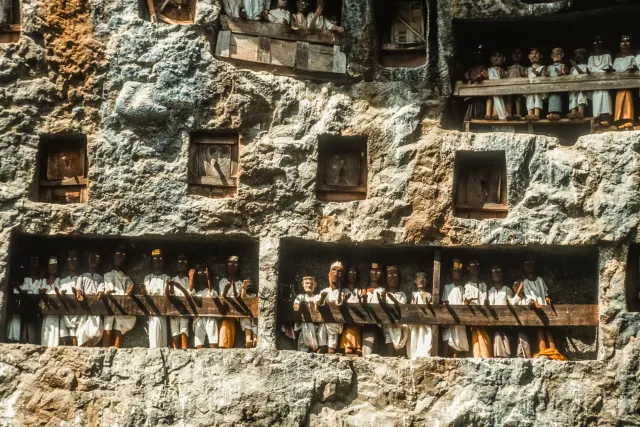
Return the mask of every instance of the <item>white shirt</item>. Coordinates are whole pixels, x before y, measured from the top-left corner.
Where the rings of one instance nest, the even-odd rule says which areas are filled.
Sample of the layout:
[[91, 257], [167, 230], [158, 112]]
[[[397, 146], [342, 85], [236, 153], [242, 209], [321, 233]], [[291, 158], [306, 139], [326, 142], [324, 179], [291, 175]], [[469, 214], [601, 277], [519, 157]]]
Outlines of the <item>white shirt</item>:
[[495, 80], [500, 79], [502, 78], [501, 73], [501, 69], [497, 67], [490, 67], [488, 70], [488, 79], [491, 80]]
[[112, 294], [117, 295], [125, 295], [132, 283], [132, 281], [127, 275], [120, 271], [113, 270], [113, 271], [106, 273], [104, 277], [105, 287], [106, 291], [116, 291]]
[[463, 303], [465, 298], [472, 299], [472, 298], [477, 298], [469, 302], [472, 305], [483, 305], [487, 297], [487, 288], [485, 282], [477, 283], [468, 282], [464, 287]]
[[231, 288], [235, 287], [238, 296], [241, 296], [242, 281], [239, 280], [235, 282], [231, 287], [230, 285], [226, 295], [224, 295], [224, 290], [225, 286], [230, 282], [227, 278], [222, 278], [219, 283], [219, 289], [218, 294], [222, 297], [234, 297], [233, 289]]
[[[392, 294], [398, 301], [398, 302], [402, 304], [406, 304], [407, 302], [407, 298], [405, 293], [401, 291], [393, 292], [391, 292], [387, 291], [388, 294]], [[390, 302], [392, 301], [388, 300], [386, 301]]]
[[60, 280], [60, 291], [64, 290], [68, 294], [72, 294], [74, 293], [73, 288], [76, 286], [77, 276], [68, 276]]
[[613, 64], [613, 68], [614, 68], [616, 72], [623, 72], [627, 71], [633, 67], [636, 62], [634, 58], [631, 54], [630, 56], [616, 58]]
[[165, 285], [167, 280], [169, 280], [169, 276], [165, 274], [159, 275], [149, 274], [144, 278], [144, 283], [146, 290], [149, 295], [154, 295], [165, 296]]
[[338, 298], [340, 294], [341, 290], [337, 288], [335, 289], [331, 289], [330, 285], [329, 287], [325, 288], [320, 292], [320, 296], [324, 293], [328, 294], [327, 295], [325, 301], [326, 302], [338, 302]]
[[192, 293], [190, 294], [201, 297], [217, 297], [218, 295], [216, 291], [212, 289], [212, 290], [207, 289], [209, 288], [205, 288], [197, 291], [194, 290], [190, 292]]
[[441, 296], [442, 300], [446, 300], [452, 305], [462, 305], [464, 302], [463, 294], [464, 296], [464, 285], [457, 286], [453, 283], [451, 284], [445, 285], [443, 295]]
[[277, 9], [273, 9], [268, 12], [268, 18], [269, 22], [281, 24], [285, 23], [288, 25], [291, 21], [291, 13], [285, 9]]
[[385, 288], [381, 287], [377, 287], [379, 288], [375, 288], [373, 293], [371, 293], [367, 291], [367, 303], [380, 303], [381, 299], [381, 294], [385, 292]]
[[422, 292], [418, 291], [414, 291], [412, 295], [412, 300], [415, 301], [415, 304], [422, 305], [429, 303], [432, 301], [432, 297], [430, 293], [426, 292], [425, 291], [426, 296], [426, 300], [422, 295]]
[[307, 28], [312, 29], [325, 29], [330, 30], [335, 26], [330, 21], [323, 16], [321, 15], [318, 17], [313, 28], [310, 26], [312, 21], [315, 14], [314, 12], [310, 12], [307, 16]]
[[299, 304], [303, 302], [317, 302], [319, 299], [319, 295], [314, 295], [301, 294], [297, 295], [294, 301], [294, 305]]
[[102, 276], [98, 274], [85, 273], [77, 277], [75, 286], [76, 290], [82, 290], [85, 295], [95, 295], [100, 292], [104, 292], [105, 288], [104, 281]]
[[52, 284], [50, 285], [47, 284], [47, 279], [41, 279], [40, 284], [40, 289], [44, 289], [45, 290], [47, 294], [55, 294], [55, 287], [59, 288], [60, 286], [60, 279], [56, 278]]
[[531, 300], [535, 300], [541, 305], [547, 305], [545, 297], [547, 296], [548, 288], [546, 284], [542, 278], [538, 276], [535, 281], [531, 281], [527, 279], [523, 281], [524, 284], [523, 289], [525, 296], [526, 304]]
[[590, 56], [588, 60], [588, 67], [591, 73], [602, 73], [606, 72], [606, 70], [612, 66], [611, 56], [608, 54], [598, 55]]
[[29, 294], [38, 294], [41, 284], [41, 279], [36, 279], [34, 280], [30, 277], [26, 277], [23, 282], [24, 283], [20, 286], [20, 290], [23, 291], [27, 292]]
[[348, 303], [359, 303], [360, 301], [358, 297], [359, 294], [360, 296], [361, 290], [357, 288], [352, 292], [347, 288], [345, 288], [341, 290], [341, 291], [343, 295], [343, 300], [347, 294], [349, 294], [348, 299], [346, 299], [347, 304]]
[[[171, 281], [176, 282], [180, 284], [189, 292], [189, 277], [187, 276], [184, 277], [176, 276], [171, 279]], [[178, 295], [182, 294], [182, 290], [181, 292], [177, 287], [174, 292]], [[212, 291], [217, 297], [217, 294], [214, 289]], [[208, 293], [209, 289], [205, 288]], [[207, 295], [205, 296], [209, 296], [211, 295]], [[201, 296], [203, 295], [198, 295]]]
[[488, 300], [490, 305], [506, 305], [508, 299], [511, 304], [513, 301], [513, 291], [507, 286], [503, 286], [499, 291], [494, 287], [491, 288], [488, 293]]
[[[527, 70], [527, 74], [529, 78], [533, 78], [538, 77], [533, 71], [534, 68], [532, 67], [528, 67]], [[535, 66], [535, 71], [539, 73], [541, 73], [544, 68], [544, 65], [540, 65], [536, 67]]]

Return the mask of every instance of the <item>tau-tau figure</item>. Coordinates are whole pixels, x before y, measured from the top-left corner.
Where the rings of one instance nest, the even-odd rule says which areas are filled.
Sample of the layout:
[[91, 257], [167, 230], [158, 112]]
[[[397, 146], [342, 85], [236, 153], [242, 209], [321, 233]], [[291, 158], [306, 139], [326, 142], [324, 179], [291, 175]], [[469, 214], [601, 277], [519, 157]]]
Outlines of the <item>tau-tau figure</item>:
[[[60, 280], [60, 293], [68, 295], [76, 296], [76, 288], [78, 260], [78, 253], [74, 248], [68, 251], [67, 262], [67, 272], [68, 276]], [[61, 329], [61, 337], [63, 345], [70, 345], [77, 346], [77, 332], [79, 317], [79, 315], [65, 315], [61, 317], [60, 327]]]
[[[300, 332], [298, 343], [298, 350], [305, 352], [316, 352], [318, 349], [317, 326], [311, 322], [301, 322], [295, 324], [295, 330]], [[315, 277], [311, 276], [305, 276], [302, 281], [303, 287], [305, 293], [297, 295], [294, 301], [294, 311], [299, 311], [300, 307], [300, 303], [304, 302], [311, 306], [312, 306], [318, 301], [319, 296], [314, 294], [317, 283]]]
[[[100, 255], [94, 251], [89, 251], [87, 258], [88, 272], [77, 277], [75, 289], [76, 289], [76, 298], [80, 301], [84, 301], [84, 298], [89, 295], [97, 295], [100, 300], [105, 290], [104, 280], [102, 276], [97, 273], [101, 260]], [[78, 345], [90, 347], [95, 345], [101, 339], [103, 332], [103, 324], [101, 316], [91, 315], [83, 315], [78, 318], [77, 337]]]
[[[369, 283], [366, 289], [363, 289], [363, 303], [373, 303], [377, 304], [381, 302], [385, 291], [384, 287], [379, 286], [382, 276], [382, 269], [380, 264], [376, 263], [372, 263], [369, 278]], [[377, 349], [378, 336], [380, 332], [379, 327], [375, 325], [368, 324], [363, 326], [363, 345], [362, 352], [364, 356], [373, 354]]]
[[[195, 317], [193, 322], [194, 336], [194, 342], [197, 349], [202, 349], [207, 339], [209, 343], [209, 348], [216, 348], [219, 342], [218, 323], [216, 317]], [[190, 287], [193, 295], [204, 298], [214, 298], [218, 297], [218, 293], [212, 288], [211, 279], [211, 269], [205, 264], [199, 264], [195, 270], [190, 271]]]
[[[592, 92], [592, 102], [593, 116], [600, 125], [606, 127], [610, 126], [610, 117], [612, 113], [612, 107], [611, 96], [608, 90], [597, 90]], [[603, 41], [601, 36], [596, 36], [593, 45], [593, 53], [588, 60], [588, 66], [589, 72], [594, 74], [603, 73], [608, 73], [613, 71], [611, 56], [603, 52]]]
[[[569, 68], [563, 63], [564, 55], [564, 49], [557, 47], [552, 50], [551, 57], [554, 63], [546, 68], [546, 75], [550, 77], [556, 77], [569, 74]], [[563, 105], [562, 94], [557, 92], [549, 94], [548, 112], [547, 119], [552, 120], [560, 120], [563, 109]]]
[[[525, 277], [519, 288], [517, 293], [521, 299], [524, 298], [525, 302], [533, 308], [552, 304], [548, 294], [548, 288], [545, 282], [541, 277], [537, 275], [535, 261], [531, 260], [527, 260], [524, 264], [524, 269]], [[567, 360], [557, 350], [550, 329], [538, 328], [536, 331], [537, 340], [539, 345], [539, 353], [533, 357], [547, 357], [559, 360]]]
[[[633, 94], [630, 89], [617, 90], [615, 105], [614, 124], [620, 129], [629, 129], [633, 128], [634, 113]], [[620, 47], [620, 51], [613, 64], [615, 71], [619, 73], [631, 73], [637, 71], [638, 67], [634, 57], [631, 53], [631, 39], [627, 34], [621, 37]]]
[[[104, 275], [105, 293], [108, 295], [131, 295], [134, 287], [133, 281], [123, 272], [124, 265], [126, 261], [127, 251], [125, 245], [119, 245], [116, 249], [113, 258], [113, 262], [114, 270]], [[122, 337], [135, 326], [136, 316], [113, 315], [104, 317], [104, 324], [103, 347], [110, 347], [112, 342], [112, 334], [114, 339], [114, 344], [116, 348], [120, 348], [122, 343]]]
[[[20, 341], [21, 337], [21, 314], [14, 314], [9, 317], [6, 334], [8, 341], [16, 343]], [[12, 273], [11, 282], [12, 280], [12, 293], [19, 296], [21, 285], [26, 275], [25, 269], [23, 265], [19, 265], [17, 268], [17, 272]], [[20, 300], [15, 301], [20, 305]]]
[[[27, 294], [38, 294], [39, 292], [41, 279], [40, 276], [40, 258], [37, 256], [30, 256], [30, 276], [25, 278], [20, 288], [20, 293]], [[33, 344], [37, 344], [37, 315], [30, 313], [21, 315], [21, 322], [20, 341], [23, 342]]]
[[[362, 355], [362, 329], [360, 325], [354, 324], [345, 324], [340, 344], [340, 348], [344, 349], [345, 354], [353, 354]], [[362, 298], [358, 283], [358, 270], [354, 265], [347, 268], [347, 286], [342, 291], [342, 299], [343, 303], [360, 303]]]
[[[451, 271], [451, 275], [452, 283], [444, 286], [444, 291], [441, 297], [443, 304], [460, 305], [464, 304], [464, 288], [462, 280], [463, 269], [464, 265], [459, 259], [454, 259]], [[454, 352], [469, 352], [469, 346], [465, 326], [459, 326], [449, 326], [443, 329], [442, 338], [449, 345], [444, 349], [448, 356], [453, 353], [454, 358], [457, 354]]]
[[[513, 63], [509, 68], [508, 66], [507, 78], [522, 78], [527, 76], [527, 69], [521, 64], [522, 56], [522, 49], [515, 49], [512, 53], [512, 59]], [[512, 115], [514, 119], [519, 120], [523, 118], [522, 109], [522, 96], [518, 95], [511, 95], [507, 97], [507, 114]]]
[[223, 5], [225, 13], [229, 16], [236, 18], [243, 17], [252, 20], [259, 20], [264, 11], [268, 10], [268, 4], [269, 0], [223, 0]]
[[[494, 286], [488, 291], [488, 303], [491, 305], [508, 305], [513, 303], [513, 293], [511, 289], [503, 284], [503, 271], [499, 265], [493, 265], [491, 272], [491, 276]], [[509, 358], [511, 355], [511, 348], [509, 338], [504, 330], [495, 330], [493, 336], [493, 353], [494, 357], [503, 358]]]
[[[144, 279], [143, 293], [150, 295], [161, 296], [167, 296], [169, 292], [168, 286], [169, 276], [164, 273], [164, 261], [162, 249], [154, 249], [152, 253], [151, 263], [152, 273], [147, 275]], [[149, 348], [162, 348], [167, 347], [167, 319], [163, 316], [149, 316], [148, 326]]]
[[[169, 294], [172, 295], [188, 296], [190, 286], [188, 260], [186, 254], [180, 254], [177, 259], [176, 266], [177, 275], [170, 280], [169, 285]], [[169, 320], [172, 344], [173, 348], [186, 350], [188, 347], [189, 321], [188, 317], [172, 316]], [[175, 291], [178, 287], [178, 292]]]
[[[329, 287], [323, 289], [320, 293], [318, 305], [322, 305], [326, 302], [331, 302], [341, 304], [342, 298], [340, 287], [343, 277], [344, 270], [341, 262], [337, 261], [331, 265], [329, 275]], [[318, 338], [319, 352], [323, 353], [327, 352], [331, 354], [335, 353], [338, 346], [340, 335], [343, 329], [342, 323], [321, 323], [318, 327]]]
[[[419, 357], [427, 357], [431, 356], [432, 342], [432, 330], [430, 326], [426, 325], [411, 325], [407, 342], [407, 355], [409, 359], [414, 360]], [[418, 273], [415, 280], [416, 290], [412, 296], [411, 304], [424, 305], [428, 305], [432, 303], [432, 296], [427, 290], [427, 281], [424, 273]]]
[[[536, 121], [540, 119], [541, 113], [543, 106], [543, 101], [546, 97], [546, 94], [530, 94], [526, 96], [527, 111], [528, 111], [526, 119]], [[545, 71], [545, 67], [541, 62], [543, 56], [538, 48], [535, 47], [530, 49], [528, 57], [532, 65], [527, 70], [527, 76], [530, 78], [539, 77], [543, 75]]]
[[291, 25], [291, 14], [287, 8], [287, 0], [277, 0], [277, 8], [269, 10], [268, 14], [268, 18], [269, 22], [282, 24], [287, 25]]
[[[588, 105], [588, 98], [591, 96], [589, 92], [577, 91], [569, 92], [569, 103], [570, 113], [566, 116], [572, 120], [585, 118], [585, 106]], [[589, 68], [587, 62], [587, 51], [583, 48], [579, 48], [574, 51], [573, 59], [571, 61], [572, 65], [571, 74], [575, 76], [589, 73]]]
[[[487, 97], [485, 120], [512, 120], [512, 117], [506, 108], [503, 96]], [[487, 71], [486, 78], [493, 80], [503, 79], [507, 77], [506, 71], [504, 70], [503, 66], [505, 59], [504, 55], [498, 51], [494, 51], [491, 56], [491, 66]]]
[[[474, 65], [465, 72], [465, 81], [471, 83], [480, 83], [484, 80], [484, 76], [487, 74], [487, 68], [485, 64], [485, 60], [483, 46], [479, 45], [474, 51], [472, 56]], [[490, 111], [484, 112], [486, 107], [485, 103], [481, 97], [472, 97], [469, 101], [470, 103], [464, 120], [478, 119], [482, 118], [486, 114], [490, 114]]]
[[[219, 283], [219, 291], [220, 297], [228, 298], [233, 297], [238, 297], [239, 295], [238, 291], [242, 285], [242, 281], [238, 280], [239, 266], [239, 258], [236, 256], [230, 256], [227, 261], [226, 266], [226, 278], [222, 278]], [[233, 348], [234, 346], [236, 333], [236, 320], [232, 318], [223, 318], [220, 319], [219, 342], [219, 347], [224, 348]]]
[[324, 29], [341, 33], [344, 32], [344, 28], [336, 24], [336, 19], [332, 17], [328, 18], [322, 15], [324, 8], [324, 0], [318, 0], [315, 12], [311, 11], [310, 0], [298, 0], [297, 4], [298, 10], [297, 14], [293, 17], [293, 28], [295, 29], [306, 28], [312, 30], [322, 30]]
[[[256, 347], [257, 343], [257, 329], [258, 327], [256, 318], [240, 318], [240, 325], [241, 329], [245, 332], [245, 348], [251, 348]], [[253, 288], [251, 280], [243, 280], [240, 295], [241, 298], [245, 298], [247, 297], [252, 298], [257, 296]]]
[[[41, 330], [41, 346], [58, 346], [60, 337], [60, 315], [44, 315]], [[47, 277], [41, 280], [40, 294], [44, 295], [48, 294], [49, 295], [60, 294], [60, 280], [58, 276], [59, 269], [57, 257], [53, 255], [49, 257], [47, 265]]]
[[[470, 281], [464, 285], [464, 305], [485, 305], [487, 297], [487, 288], [485, 283], [480, 281], [480, 262], [473, 260], [469, 262]], [[486, 328], [478, 327], [472, 327], [472, 350], [474, 358], [492, 358], [491, 338]]]
[[[407, 325], [399, 325], [383, 324], [383, 332], [388, 356], [401, 356], [401, 350], [405, 347], [409, 332]], [[407, 299], [406, 294], [399, 289], [399, 271], [396, 265], [391, 265], [386, 267], [386, 274], [387, 290], [384, 296], [386, 301], [387, 297], [394, 305], [407, 304]]]

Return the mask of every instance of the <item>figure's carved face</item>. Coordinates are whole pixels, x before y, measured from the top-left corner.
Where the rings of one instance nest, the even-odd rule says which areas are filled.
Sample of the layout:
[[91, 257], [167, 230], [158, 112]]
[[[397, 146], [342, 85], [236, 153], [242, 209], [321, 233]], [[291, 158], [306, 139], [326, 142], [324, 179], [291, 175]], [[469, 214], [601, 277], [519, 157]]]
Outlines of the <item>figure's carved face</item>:
[[309, 295], [313, 294], [315, 290], [317, 283], [315, 279], [316, 278], [309, 277], [303, 279], [303, 287], [306, 293]]
[[503, 274], [501, 267], [497, 266], [492, 267], [491, 275], [492, 281], [496, 284], [502, 284]]
[[480, 265], [478, 261], [471, 261], [469, 264], [469, 271], [472, 276], [476, 276], [476, 278], [479, 274]]
[[163, 255], [159, 254], [161, 255], [156, 255], [152, 256], [152, 268], [157, 271], [161, 271], [163, 269], [164, 263]]
[[330, 267], [329, 279], [331, 283], [337, 283], [341, 282], [343, 275], [343, 267], [342, 267], [338, 265], [335, 265]]
[[126, 260], [126, 253], [127, 252], [122, 249], [116, 249], [115, 253], [114, 254], [113, 261], [114, 267], [118, 268], [123, 266]]
[[372, 268], [370, 271], [370, 281], [373, 283], [377, 283], [380, 281], [382, 274], [382, 270], [378, 268]]
[[598, 37], [594, 40], [593, 47], [594, 51], [596, 54], [600, 54], [602, 52], [603, 46], [603, 39], [599, 37]]
[[522, 57], [522, 51], [519, 49], [515, 49], [512, 53], [512, 59], [514, 63], [517, 63], [521, 61]]
[[560, 48], [555, 48], [552, 50], [551, 57], [554, 62], [554, 63], [558, 63], [562, 62], [564, 55], [564, 51]]
[[90, 268], [96, 269], [99, 267], [101, 259], [99, 254], [95, 252], [91, 252], [88, 257], [88, 264]]
[[350, 269], [349, 267], [347, 274], [348, 282], [351, 284], [356, 284], [357, 282], [357, 278], [358, 274], [356, 268], [352, 267]]
[[78, 262], [78, 256], [77, 251], [73, 250], [68, 253], [67, 263], [67, 267], [69, 271], [74, 272], [77, 270]]
[[208, 268], [205, 266], [199, 266], [197, 269], [196, 274], [198, 283], [201, 285], [201, 289], [208, 286], [208, 278], [209, 280], [208, 272]]
[[58, 263], [56, 259], [55, 262], [56, 263], [51, 263], [51, 260], [50, 260], [47, 267], [47, 271], [49, 276], [57, 276], [58, 274]]
[[297, 7], [298, 5], [298, 12], [300, 13], [304, 13], [309, 9], [310, 5], [310, 4], [309, 0], [298, 0]]
[[188, 260], [186, 256], [184, 255], [179, 255], [177, 261], [177, 271], [180, 273], [186, 273], [188, 270]]
[[532, 64], [533, 63], [538, 63], [540, 60], [542, 56], [538, 49], [532, 49], [529, 54], [528, 57]]
[[427, 289], [427, 282], [426, 277], [422, 274], [418, 274], [415, 281], [417, 289], [422, 292], [425, 292]]
[[451, 271], [451, 274], [453, 281], [458, 281], [462, 280], [462, 269], [457, 268], [453, 268]]
[[627, 55], [631, 50], [631, 41], [629, 36], [624, 36], [621, 38], [620, 49], [621, 53]]
[[481, 64], [485, 61], [483, 49], [476, 49], [473, 53], [472, 57], [475, 64]]
[[582, 63], [586, 60], [587, 54], [586, 49], [577, 49], [574, 53], [574, 58], [577, 63]]
[[388, 265], [387, 270], [386, 278], [389, 289], [397, 289], [399, 284], [399, 275], [397, 266], [389, 266]]
[[233, 256], [228, 259], [227, 264], [227, 273], [233, 275], [238, 273], [239, 269], [239, 260], [237, 257]]
[[524, 262], [524, 270], [525, 274], [530, 275], [535, 275], [536, 271], [536, 265], [534, 261], [530, 260]]
[[277, 6], [279, 7], [277, 8], [282, 8], [282, 9], [286, 8], [287, 4], [287, 0], [278, 0]]
[[502, 66], [504, 62], [504, 56], [502, 53], [498, 52], [494, 52], [491, 57], [491, 63], [493, 67], [502, 67]]

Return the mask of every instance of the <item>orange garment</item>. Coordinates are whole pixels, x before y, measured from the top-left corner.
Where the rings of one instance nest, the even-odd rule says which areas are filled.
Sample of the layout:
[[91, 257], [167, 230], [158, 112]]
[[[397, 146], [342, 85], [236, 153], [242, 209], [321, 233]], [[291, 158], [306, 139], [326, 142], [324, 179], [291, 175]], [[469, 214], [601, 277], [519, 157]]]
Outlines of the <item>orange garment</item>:
[[220, 323], [219, 340], [219, 348], [232, 348], [234, 347], [236, 328], [236, 323], [235, 319], [223, 318]]
[[622, 124], [628, 122], [633, 122], [634, 117], [633, 94], [631, 90], [618, 90], [616, 96], [615, 108], [614, 123], [618, 124]]
[[493, 357], [492, 346], [492, 341], [486, 329], [473, 327], [472, 330], [472, 350], [474, 358], [489, 358]]
[[345, 349], [345, 352], [348, 353], [361, 352], [362, 348], [362, 330], [360, 325], [345, 325], [344, 328], [340, 343], [340, 348]]
[[542, 357], [546, 357], [552, 360], [567, 361], [568, 359], [561, 354], [559, 352], [556, 348], [548, 348], [544, 350], [542, 350], [534, 355], [534, 358]]

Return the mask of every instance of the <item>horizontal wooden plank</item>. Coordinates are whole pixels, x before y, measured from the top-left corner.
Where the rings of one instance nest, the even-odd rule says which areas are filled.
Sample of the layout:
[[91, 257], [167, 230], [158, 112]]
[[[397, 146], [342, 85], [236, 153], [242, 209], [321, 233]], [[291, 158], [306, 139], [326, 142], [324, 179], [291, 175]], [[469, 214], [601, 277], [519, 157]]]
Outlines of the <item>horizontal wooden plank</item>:
[[355, 193], [365, 193], [366, 195], [367, 189], [367, 185], [355, 186], [349, 186], [345, 185], [343, 186], [339, 185], [335, 185], [317, 184], [317, 191], [327, 191]]
[[190, 179], [190, 184], [205, 185], [218, 187], [225, 188], [233, 188], [237, 187], [237, 183], [238, 179], [237, 177], [231, 177], [227, 184], [222, 184], [220, 180], [210, 177], [194, 177]]
[[70, 186], [87, 185], [87, 179], [83, 177], [76, 177], [74, 178], [70, 178], [62, 180], [54, 180], [40, 181], [40, 186], [45, 187], [51, 187]]
[[519, 78], [491, 80], [486, 80], [476, 84], [457, 82], [454, 91], [454, 96], [463, 97], [511, 95], [525, 95], [529, 94], [577, 91], [610, 90], [640, 88], [640, 73], [628, 73], [605, 73], [551, 77]]
[[315, 30], [303, 29], [293, 30], [290, 26], [276, 23], [255, 21], [247, 19], [237, 18], [230, 17], [222, 14], [221, 19], [222, 28], [237, 34], [244, 34], [293, 41], [300, 41], [323, 44], [334, 45], [342, 45], [342, 39], [341, 34], [327, 30]]
[[35, 313], [57, 315], [73, 314], [146, 316], [153, 315], [188, 317], [200, 316], [205, 317], [230, 317], [235, 318], [258, 317], [258, 298], [213, 298], [174, 296], [168, 297], [143, 295], [121, 296], [106, 295], [100, 300], [95, 296], [87, 296], [84, 301], [80, 302], [70, 295], [24, 295], [11, 295], [9, 305], [11, 313], [20, 313], [24, 315], [31, 315]]
[[507, 121], [503, 120], [486, 120], [474, 119], [470, 121], [466, 121], [465, 124], [469, 123], [473, 125], [507, 126], [526, 126], [530, 124], [537, 125], [590, 125], [595, 120], [592, 118], [588, 118], [584, 119], [577, 119], [573, 120], [567, 119], [554, 120], [542, 119], [536, 121], [516, 120]]
[[383, 51], [425, 51], [426, 47], [424, 43], [406, 44], [390, 43], [385, 43], [381, 45]]
[[239, 59], [232, 57], [227, 58], [221, 57], [219, 58], [237, 66], [257, 71], [267, 72], [272, 74], [320, 81], [329, 81], [339, 83], [345, 83], [349, 81], [348, 75], [335, 72], [321, 72], [296, 69], [291, 67], [275, 64], [273, 61], [273, 42], [272, 45], [272, 64], [267, 64]]
[[486, 306], [471, 305], [467, 306], [441, 305], [414, 305], [402, 304], [398, 306], [391, 304], [345, 304], [341, 306], [331, 303], [314, 309], [303, 303], [298, 312], [293, 311], [293, 302], [280, 303], [278, 310], [280, 321], [286, 323], [303, 321], [366, 324], [418, 324], [441, 325], [498, 326], [598, 326], [598, 305], [563, 305], [543, 306], [539, 309], [533, 309], [526, 306]]
[[463, 210], [465, 211], [470, 210], [475, 211], [482, 210], [480, 211], [501, 212], [508, 212], [508, 206], [503, 204], [491, 203], [485, 203], [481, 205], [476, 205], [456, 204], [455, 207], [458, 210]]

